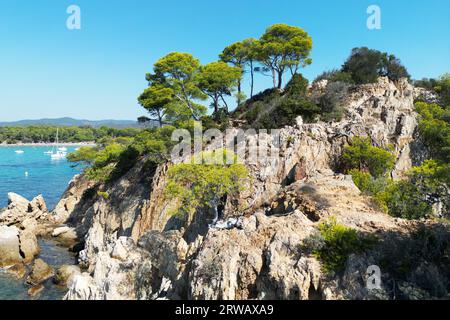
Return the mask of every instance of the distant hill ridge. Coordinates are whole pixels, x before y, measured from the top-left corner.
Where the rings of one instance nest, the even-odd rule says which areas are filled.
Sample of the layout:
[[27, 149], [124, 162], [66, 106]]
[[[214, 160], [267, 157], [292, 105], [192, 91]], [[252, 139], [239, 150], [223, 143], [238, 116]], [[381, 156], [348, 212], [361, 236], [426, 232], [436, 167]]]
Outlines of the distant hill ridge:
[[138, 121], [128, 120], [114, 120], [110, 119], [104, 120], [83, 120], [66, 117], [62, 118], [55, 118], [53, 119], [47, 118], [32, 120], [23, 120], [8, 122], [0, 122], [0, 127], [27, 126], [45, 125], [64, 126], [84, 126], [99, 127], [104, 126], [116, 128], [128, 128], [139, 127]]

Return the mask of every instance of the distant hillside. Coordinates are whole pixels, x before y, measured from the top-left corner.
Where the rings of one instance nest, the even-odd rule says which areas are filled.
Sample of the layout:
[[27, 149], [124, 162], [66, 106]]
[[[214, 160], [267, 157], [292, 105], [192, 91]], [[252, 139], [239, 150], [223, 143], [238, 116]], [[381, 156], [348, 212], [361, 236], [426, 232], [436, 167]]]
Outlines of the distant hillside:
[[82, 120], [65, 117], [66, 118], [47, 119], [27, 120], [23, 120], [11, 122], [0, 122], [0, 127], [26, 126], [46, 125], [65, 126], [85, 126], [98, 127], [105, 126], [115, 128], [130, 128], [139, 127], [138, 121], [128, 120], [100, 120], [96, 121], [86, 120]]

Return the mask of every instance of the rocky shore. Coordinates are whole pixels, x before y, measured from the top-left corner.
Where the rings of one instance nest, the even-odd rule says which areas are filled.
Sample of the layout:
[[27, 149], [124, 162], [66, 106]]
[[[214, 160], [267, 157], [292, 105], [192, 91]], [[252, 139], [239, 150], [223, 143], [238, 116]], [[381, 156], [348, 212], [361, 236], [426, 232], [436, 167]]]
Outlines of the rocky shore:
[[73, 229], [61, 224], [48, 210], [45, 201], [42, 196], [38, 196], [30, 201], [14, 193], [8, 193], [8, 206], [0, 211], [0, 268], [11, 274], [16, 278], [25, 282], [29, 288], [28, 292], [30, 296], [37, 296], [44, 288], [43, 283], [51, 278], [55, 284], [65, 286], [70, 285], [74, 275], [81, 272], [78, 266], [63, 266], [56, 271], [41, 259], [36, 259], [40, 253], [38, 238], [50, 238], [60, 245], [64, 246], [73, 251], [78, 239]]
[[[29, 202], [16, 195], [10, 195], [10, 204], [0, 215], [0, 265], [15, 270], [31, 262], [39, 249], [35, 245], [36, 236], [49, 236], [59, 239], [78, 253], [79, 267], [68, 266], [52, 273], [41, 261], [35, 260], [27, 278], [35, 292], [41, 278], [52, 277], [69, 287], [65, 300], [121, 299], [397, 299], [445, 299], [450, 297], [447, 291], [450, 272], [446, 263], [429, 258], [433, 249], [448, 250], [450, 226], [437, 220], [412, 221], [392, 217], [378, 208], [368, 196], [360, 192], [349, 176], [339, 173], [338, 160], [346, 143], [354, 136], [369, 136], [377, 146], [391, 145], [396, 158], [392, 177], [397, 180], [426, 155], [426, 149], [417, 138], [417, 115], [414, 110], [414, 100], [421, 92], [404, 80], [394, 83], [382, 77], [378, 83], [360, 86], [347, 97], [345, 118], [341, 122], [305, 124], [298, 117], [296, 126], [281, 128], [281, 158], [248, 166], [252, 179], [247, 189], [236, 198], [228, 199], [218, 222], [210, 226], [214, 217], [210, 210], [199, 210], [193, 222], [187, 226], [178, 218], [170, 215], [172, 204], [165, 201], [164, 192], [170, 163], [164, 164], [150, 171], [142, 158], [128, 173], [112, 184], [95, 184], [82, 175], [75, 177], [52, 214], [48, 212], [42, 199], [38, 197]], [[317, 225], [331, 218], [363, 235], [377, 237], [377, 246], [365, 252], [356, 252], [349, 256], [341, 273], [327, 273], [317, 257], [308, 249], [317, 239]], [[367, 284], [369, 276], [368, 268], [378, 264], [382, 270], [380, 287], [370, 291]], [[434, 209], [434, 215], [440, 218], [444, 213], [441, 207]], [[109, 194], [107, 198], [98, 196], [99, 191]], [[317, 91], [327, 83], [318, 83]], [[424, 226], [430, 233], [420, 233]], [[404, 274], [396, 273], [397, 266]]]

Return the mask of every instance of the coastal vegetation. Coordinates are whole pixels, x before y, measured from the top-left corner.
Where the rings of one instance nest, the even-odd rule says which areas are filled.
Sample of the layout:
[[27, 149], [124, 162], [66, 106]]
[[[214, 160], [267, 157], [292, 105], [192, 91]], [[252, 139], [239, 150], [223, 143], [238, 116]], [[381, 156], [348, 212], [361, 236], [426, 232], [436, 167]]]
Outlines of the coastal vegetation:
[[134, 136], [141, 130], [137, 128], [125, 128], [121, 129], [105, 127], [96, 128], [92, 127], [76, 127], [54, 126], [47, 126], [42, 126], [7, 127], [0, 127], [0, 143], [10, 144], [23, 143], [54, 143], [55, 141], [57, 130], [59, 131], [59, 142], [66, 143], [93, 142], [100, 142], [103, 140], [110, 140], [122, 138], [129, 138]]
[[350, 254], [354, 254], [361, 253], [373, 247], [377, 242], [376, 238], [360, 234], [354, 229], [350, 228], [336, 222], [336, 217], [332, 217], [318, 225], [317, 232], [312, 234], [310, 237], [305, 240], [303, 245], [304, 249], [310, 252], [322, 262], [322, 267], [327, 273], [338, 272], [343, 270]]
[[428, 218], [432, 213], [432, 206], [440, 199], [445, 199], [450, 181], [450, 166], [449, 162], [450, 138], [450, 128], [449, 107], [444, 107], [437, 104], [431, 104], [423, 102], [416, 102], [416, 109], [419, 114], [419, 134], [428, 150], [429, 156], [421, 165], [412, 168], [405, 179], [394, 181], [387, 174], [393, 167], [393, 157], [388, 151], [371, 145], [370, 139], [357, 137], [353, 140], [351, 145], [345, 147], [342, 158], [347, 172], [352, 175], [354, 181], [360, 190], [373, 196], [379, 206], [393, 216], [411, 219]]
[[214, 155], [210, 152], [204, 152], [196, 156], [202, 158], [201, 164], [187, 163], [176, 164], [169, 169], [168, 174], [168, 182], [166, 188], [166, 196], [168, 200], [178, 199], [179, 203], [178, 209], [173, 213], [186, 217], [189, 222], [192, 221], [194, 215], [198, 209], [205, 208], [213, 208], [217, 210], [218, 205], [223, 204], [223, 197], [236, 195], [244, 189], [244, 182], [248, 177], [248, 172], [246, 167], [242, 164], [237, 163], [237, 157], [231, 154], [235, 160], [233, 163], [227, 165], [221, 164], [214, 164], [214, 160], [217, 156], [226, 159], [232, 151], [225, 149], [215, 150]]
[[[138, 97], [138, 102], [150, 114], [139, 118], [141, 123], [156, 121], [160, 128], [149, 128], [127, 134], [117, 133], [94, 139], [100, 143], [95, 148], [82, 148], [68, 157], [71, 162], [84, 162], [91, 165], [87, 170], [88, 176], [99, 182], [112, 181], [126, 173], [139, 159], [145, 159], [150, 168], [168, 160], [170, 147], [175, 144], [170, 138], [174, 128], [193, 130], [193, 121], [201, 120], [205, 130], [209, 128], [227, 128], [236, 120], [242, 121], [244, 127], [273, 129], [293, 124], [296, 117], [302, 116], [304, 122], [329, 121], [340, 121], [344, 114], [346, 94], [356, 86], [376, 82], [381, 75], [397, 82], [400, 78], [410, 78], [407, 70], [394, 55], [364, 47], [354, 48], [340, 69], [325, 72], [314, 79], [313, 86], [323, 79], [329, 82], [318, 95], [311, 91], [308, 80], [299, 73], [300, 69], [312, 63], [310, 56], [313, 40], [303, 29], [283, 24], [277, 24], [268, 28], [259, 39], [248, 39], [228, 45], [219, 56], [219, 60], [204, 65], [190, 53], [172, 52], [156, 61], [151, 72], [147, 73], [148, 88]], [[378, 206], [393, 216], [414, 219], [431, 216], [434, 199], [440, 195], [448, 184], [449, 117], [447, 107], [450, 77], [445, 75], [436, 80], [422, 80], [416, 84], [433, 90], [439, 97], [439, 103], [417, 102], [416, 107], [420, 116], [419, 131], [422, 140], [429, 150], [429, 157], [421, 166], [413, 168], [404, 179], [395, 182], [389, 175], [394, 167], [395, 159], [391, 146], [381, 147], [373, 146], [370, 138], [354, 137], [344, 149], [341, 160], [343, 171], [352, 175], [355, 184], [364, 192], [372, 196]], [[171, 172], [170, 195], [178, 195], [185, 203], [182, 207], [190, 212], [201, 205], [207, 205], [212, 199], [205, 200], [193, 191], [186, 192], [186, 187], [195, 176], [203, 187], [214, 182], [206, 178], [214, 176], [230, 176], [227, 172], [216, 172], [219, 168], [190, 164], [176, 166]], [[254, 81], [258, 74], [272, 76], [273, 87], [254, 95]], [[246, 99], [243, 88], [243, 75], [250, 73], [250, 98]], [[213, 185], [213, 190], [228, 190], [229, 181], [219, 181], [220, 185]], [[229, 99], [233, 94], [236, 99], [234, 112]], [[287, 74], [290, 78], [285, 87], [282, 86]], [[206, 104], [209, 100], [211, 110], [209, 114]]]

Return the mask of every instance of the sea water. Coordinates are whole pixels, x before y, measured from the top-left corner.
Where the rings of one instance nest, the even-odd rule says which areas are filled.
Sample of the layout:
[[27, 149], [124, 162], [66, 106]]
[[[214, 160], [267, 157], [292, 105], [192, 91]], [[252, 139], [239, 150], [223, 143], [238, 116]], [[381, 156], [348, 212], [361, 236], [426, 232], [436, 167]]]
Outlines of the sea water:
[[[45, 152], [50, 151], [52, 147], [32, 146], [22, 146], [18, 147], [0, 147], [0, 208], [7, 206], [7, 192], [14, 192], [21, 195], [30, 200], [37, 195], [42, 194], [50, 210], [55, 206], [71, 179], [83, 169], [79, 167], [75, 167], [65, 159], [53, 160]], [[75, 258], [66, 248], [60, 247], [51, 241], [40, 239], [39, 243], [41, 248], [40, 258], [50, 265], [56, 268], [64, 264], [71, 264], [75, 263]], [[29, 299], [27, 293], [28, 287], [24, 284], [24, 280], [17, 280], [10, 275], [0, 270], [0, 300], [8, 299], [17, 300]], [[62, 288], [55, 287], [50, 280], [44, 284], [46, 288], [36, 299], [61, 299], [66, 291]], [[74, 151], [76, 147], [68, 147], [68, 152]], [[23, 151], [23, 153], [16, 153], [16, 151]]]
[[[81, 171], [81, 167], [75, 167], [65, 159], [52, 160], [49, 154], [43, 154], [47, 151], [51, 151], [51, 147], [0, 147], [0, 208], [7, 206], [7, 196], [8, 192], [14, 192], [30, 200], [37, 195], [42, 194], [46, 202], [49, 209], [52, 209], [56, 204], [72, 178]], [[68, 147], [68, 152], [73, 152], [76, 147]], [[24, 151], [24, 153], [16, 153], [16, 151]]]

